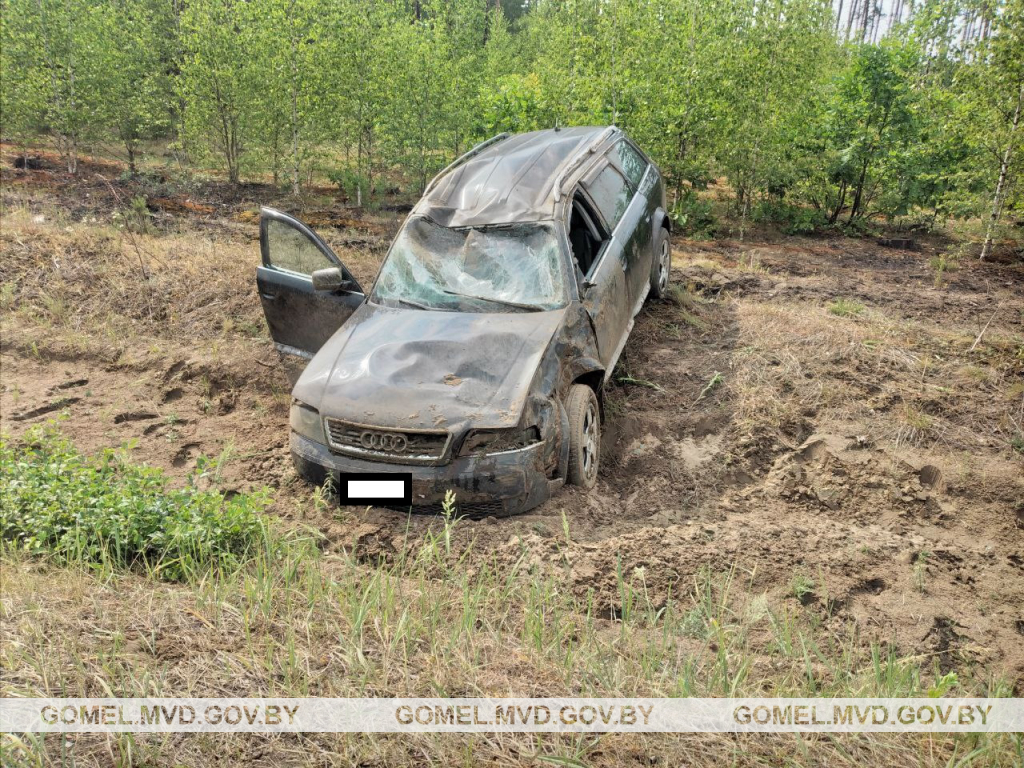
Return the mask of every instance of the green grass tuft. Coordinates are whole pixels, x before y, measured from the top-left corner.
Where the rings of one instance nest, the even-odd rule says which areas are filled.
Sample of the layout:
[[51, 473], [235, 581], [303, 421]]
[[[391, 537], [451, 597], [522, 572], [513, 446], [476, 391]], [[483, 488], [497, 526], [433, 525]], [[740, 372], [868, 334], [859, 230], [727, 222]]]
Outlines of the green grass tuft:
[[862, 314], [865, 309], [864, 305], [849, 299], [839, 298], [828, 305], [828, 311], [832, 314], [841, 317], [847, 317], [856, 316]]
[[182, 581], [216, 570], [234, 568], [267, 548], [270, 537], [268, 518], [260, 514], [270, 502], [266, 491], [226, 498], [219, 490], [198, 490], [194, 477], [186, 489], [171, 489], [162, 470], [130, 463], [122, 452], [107, 449], [93, 458], [82, 455], [53, 427], [36, 427], [15, 444], [7, 436], [0, 440], [0, 473], [5, 479], [0, 495], [0, 541], [30, 554], [49, 554], [62, 562], [107, 568], [141, 568], [164, 580]]

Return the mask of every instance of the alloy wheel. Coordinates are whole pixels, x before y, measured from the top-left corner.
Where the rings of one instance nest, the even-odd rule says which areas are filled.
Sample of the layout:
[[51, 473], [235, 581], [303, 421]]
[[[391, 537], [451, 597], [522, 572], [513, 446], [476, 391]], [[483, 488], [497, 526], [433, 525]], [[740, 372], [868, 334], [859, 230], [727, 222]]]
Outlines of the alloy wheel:
[[670, 248], [667, 238], [661, 243], [661, 251], [659, 255], [658, 272], [658, 279], [659, 291], [663, 293], [667, 287], [669, 281], [670, 265]]
[[599, 418], [595, 404], [589, 403], [584, 419], [582, 447], [584, 475], [589, 479], [596, 475], [600, 442], [600, 429]]

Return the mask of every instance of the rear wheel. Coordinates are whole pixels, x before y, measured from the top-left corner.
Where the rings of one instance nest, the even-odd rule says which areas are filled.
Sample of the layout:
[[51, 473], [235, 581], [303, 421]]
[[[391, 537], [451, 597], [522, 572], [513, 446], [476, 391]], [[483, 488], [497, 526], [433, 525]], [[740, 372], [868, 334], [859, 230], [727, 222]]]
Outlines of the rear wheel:
[[574, 384], [570, 388], [566, 403], [569, 426], [569, 452], [568, 483], [588, 489], [593, 488], [596, 483], [600, 449], [600, 414], [598, 402], [595, 392], [588, 385]]
[[660, 299], [666, 295], [668, 287], [671, 267], [671, 251], [668, 232], [665, 228], [659, 227], [658, 233], [655, 244], [655, 262], [651, 277], [650, 297]]

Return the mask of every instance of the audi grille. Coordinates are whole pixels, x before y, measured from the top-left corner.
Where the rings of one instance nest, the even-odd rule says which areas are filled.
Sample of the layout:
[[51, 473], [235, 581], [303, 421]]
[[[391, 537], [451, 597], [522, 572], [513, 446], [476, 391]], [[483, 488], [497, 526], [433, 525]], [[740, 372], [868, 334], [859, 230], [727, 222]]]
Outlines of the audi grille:
[[395, 430], [346, 422], [331, 418], [325, 419], [329, 446], [337, 453], [398, 463], [435, 463], [444, 458], [449, 440], [449, 433], [444, 431]]

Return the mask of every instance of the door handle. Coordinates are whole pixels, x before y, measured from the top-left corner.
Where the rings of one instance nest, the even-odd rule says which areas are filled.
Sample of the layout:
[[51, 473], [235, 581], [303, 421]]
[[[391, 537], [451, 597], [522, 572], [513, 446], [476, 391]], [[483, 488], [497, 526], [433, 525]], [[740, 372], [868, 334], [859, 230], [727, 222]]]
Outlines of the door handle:
[[262, 291], [261, 290], [260, 294], [262, 298], [269, 300], [274, 300], [277, 298], [278, 294], [270, 292]]

